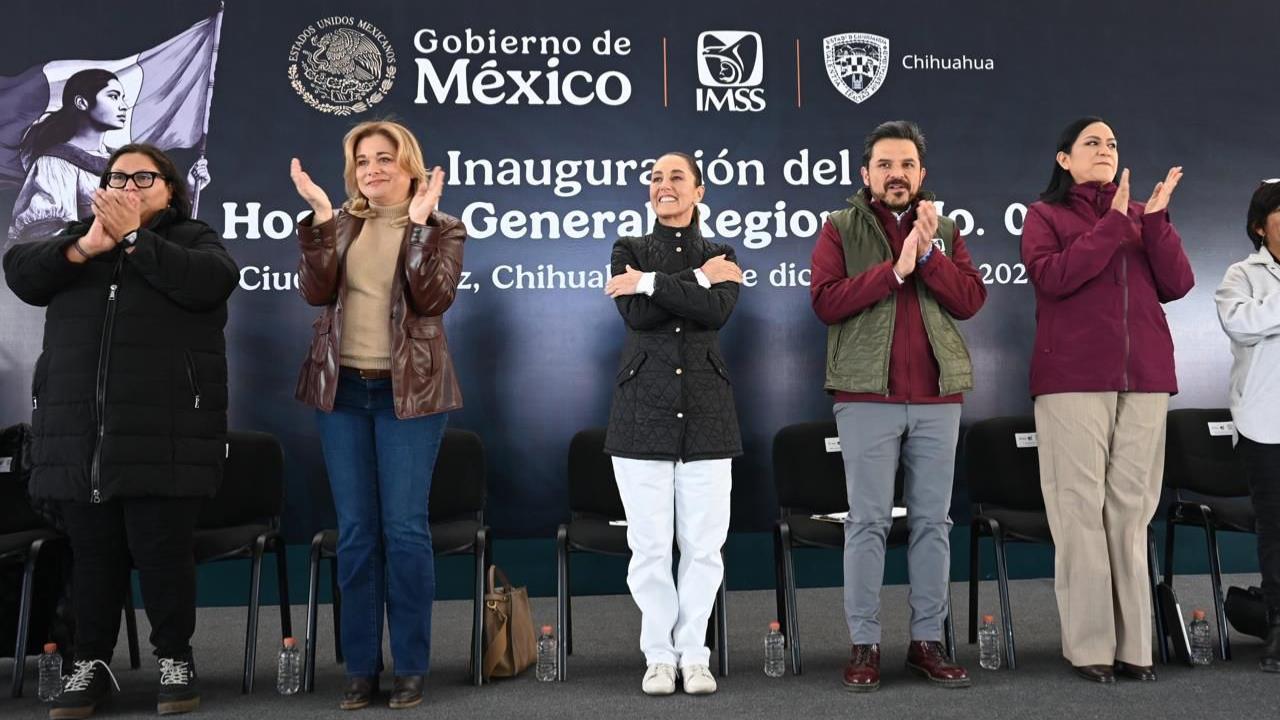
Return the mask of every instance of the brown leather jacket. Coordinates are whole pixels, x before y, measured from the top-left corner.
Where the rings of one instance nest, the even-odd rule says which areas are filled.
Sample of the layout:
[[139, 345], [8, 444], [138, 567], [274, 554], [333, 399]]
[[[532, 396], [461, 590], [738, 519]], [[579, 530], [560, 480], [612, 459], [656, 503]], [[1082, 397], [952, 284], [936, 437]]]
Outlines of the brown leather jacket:
[[[435, 211], [424, 226], [408, 223], [392, 288], [391, 322], [392, 342], [391, 378], [396, 417], [409, 418], [457, 409], [463, 402], [444, 333], [442, 316], [454, 300], [462, 264], [466, 227], [457, 218]], [[294, 397], [325, 412], [333, 410], [339, 371], [339, 352], [342, 327], [346, 251], [359, 234], [365, 220], [337, 211], [330, 221], [314, 227], [309, 217], [298, 224], [301, 255], [299, 266], [300, 293], [309, 304], [325, 308], [314, 323], [314, 335], [303, 365]]]

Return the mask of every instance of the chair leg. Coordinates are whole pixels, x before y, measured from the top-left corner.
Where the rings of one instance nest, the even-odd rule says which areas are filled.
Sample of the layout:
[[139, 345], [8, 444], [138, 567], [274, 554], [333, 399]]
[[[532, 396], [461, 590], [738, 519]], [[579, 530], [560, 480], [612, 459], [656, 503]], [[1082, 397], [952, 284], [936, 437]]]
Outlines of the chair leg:
[[124, 604], [124, 611], [126, 630], [126, 635], [131, 669], [136, 670], [140, 668], [140, 650], [137, 626], [136, 611], [133, 601], [132, 580], [130, 571], [130, 578], [126, 585]]
[[1171, 507], [1166, 522], [1165, 553], [1164, 564], [1164, 580], [1172, 587], [1175, 573], [1174, 568], [1175, 532], [1176, 527], [1175, 520], [1175, 516], [1176, 510]]
[[1160, 581], [1159, 570], [1159, 560], [1156, 547], [1154, 524], [1149, 524], [1147, 529], [1148, 541], [1148, 569], [1154, 627], [1157, 640], [1159, 657], [1162, 664], [1167, 664], [1169, 659], [1168, 652], [1168, 638], [1163, 616], [1160, 605], [1159, 585]]
[[266, 534], [257, 538], [253, 552], [250, 574], [250, 592], [246, 633], [245, 640], [244, 663], [242, 685], [242, 694], [251, 693], [253, 689], [256, 660], [256, 650], [261, 572], [261, 565], [267, 539]]
[[281, 638], [293, 637], [290, 600], [288, 586], [287, 559], [286, 545], [283, 536], [276, 535], [272, 540], [276, 557], [277, 578], [281, 626]]
[[18, 620], [14, 656], [14, 665], [12, 677], [12, 698], [22, 698], [25, 670], [25, 663], [34, 587], [34, 574], [43, 540], [35, 540], [29, 547], [26, 555], [20, 594]]
[[335, 663], [344, 664], [341, 639], [341, 593], [338, 580], [338, 559], [335, 557], [330, 559], [330, 571], [331, 591], [333, 610], [333, 629], [335, 656]]
[[803, 673], [796, 593], [796, 580], [794, 568], [794, 559], [789, 524], [781, 521], [778, 526], [779, 539], [782, 549], [782, 558], [786, 603], [786, 622], [789, 633], [785, 639], [790, 650], [793, 675], [799, 675]]
[[1222, 660], [1231, 660], [1231, 651], [1223, 598], [1220, 558], [1216, 534], [1217, 532], [1212, 523], [1212, 518], [1209, 514], [1206, 518], [1206, 538], [1210, 567], [1210, 575], [1219, 644], [1219, 655]]
[[944, 621], [944, 635], [947, 654], [950, 660], [956, 661], [957, 643], [953, 613], [952, 594], [950, 586], [950, 582], [948, 582], [947, 593], [947, 615]]
[[303, 691], [309, 693], [314, 691], [315, 662], [317, 639], [317, 620], [319, 600], [318, 593], [321, 544], [323, 531], [314, 536], [311, 544], [309, 556], [309, 589], [306, 616], [305, 657], [304, 661], [305, 665], [303, 684]]
[[1006, 550], [1002, 531], [997, 521], [991, 520], [989, 524], [991, 531], [997, 569], [997, 577], [1002, 623], [1004, 627], [1005, 645], [1008, 669], [1016, 670], [1016, 647], [1014, 637], [1013, 621], [1009, 596], [1009, 582], [1007, 565]]
[[567, 614], [566, 599], [569, 593], [568, 574], [568, 564], [567, 529], [566, 525], [560, 525], [557, 534], [557, 602], [556, 633], [559, 640], [557, 647], [558, 656], [557, 661], [558, 682], [566, 681], [567, 647], [566, 629], [567, 623]]
[[781, 632], [785, 639], [790, 633], [786, 616], [786, 581], [783, 569], [783, 552], [778, 528], [776, 524], [772, 534], [774, 558], [776, 620], [779, 624]]
[[979, 594], [979, 585], [981, 566], [979, 553], [980, 543], [980, 522], [975, 518], [970, 525], [969, 589], [968, 630], [968, 644], [975, 644], [977, 640], [977, 629]]
[[487, 528], [482, 527], [476, 531], [474, 551], [473, 611], [470, 662], [471, 681], [473, 685], [480, 686], [483, 682], [483, 614], [485, 571], [485, 558], [488, 552]]
[[[722, 677], [729, 677], [729, 658], [727, 628], [727, 578], [722, 580], [718, 590], [714, 615], [717, 639], [718, 667], [718, 674]], [[723, 562], [723, 550], [721, 553]]]

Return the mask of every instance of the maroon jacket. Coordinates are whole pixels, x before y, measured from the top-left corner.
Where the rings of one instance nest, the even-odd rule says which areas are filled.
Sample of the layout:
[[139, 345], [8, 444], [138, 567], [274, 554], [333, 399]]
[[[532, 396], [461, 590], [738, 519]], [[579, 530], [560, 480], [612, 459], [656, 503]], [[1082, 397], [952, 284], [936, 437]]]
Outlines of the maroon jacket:
[[1110, 208], [1117, 187], [1113, 184], [1086, 183], [1073, 186], [1063, 204], [1033, 203], [1028, 209], [1022, 236], [1022, 257], [1035, 290], [1037, 327], [1030, 373], [1031, 396], [1068, 392], [1177, 392], [1172, 339], [1161, 304], [1186, 296], [1194, 284], [1193, 271], [1166, 210], [1144, 215], [1144, 204], [1130, 201], [1127, 216]]
[[[926, 332], [914, 283], [922, 280], [945, 310], [958, 320], [969, 319], [982, 307], [986, 297], [986, 289], [958, 232], [952, 240], [953, 259], [940, 252], [931, 252], [929, 258], [900, 284], [895, 277], [892, 260], [874, 266], [854, 277], [847, 276], [842, 240], [834, 226], [828, 221], [823, 227], [811, 257], [811, 303], [817, 316], [828, 325], [839, 323], [897, 292], [894, 332], [890, 354], [889, 394], [835, 392], [835, 402], [930, 403], [962, 403], [962, 393], [939, 397], [939, 369]], [[895, 259], [899, 254], [915, 220], [914, 206], [898, 220], [879, 200], [870, 203], [888, 237]]]

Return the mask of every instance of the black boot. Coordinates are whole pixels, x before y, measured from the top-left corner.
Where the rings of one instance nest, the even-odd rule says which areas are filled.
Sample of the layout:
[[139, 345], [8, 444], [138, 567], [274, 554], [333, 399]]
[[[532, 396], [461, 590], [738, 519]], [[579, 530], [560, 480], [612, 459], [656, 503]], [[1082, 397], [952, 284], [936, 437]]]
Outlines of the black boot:
[[1268, 609], [1268, 632], [1265, 642], [1262, 657], [1259, 664], [1261, 671], [1280, 673], [1280, 607]]
[[191, 712], [198, 708], [200, 701], [200, 696], [196, 682], [196, 673], [192, 656], [188, 654], [181, 657], [159, 659], [160, 669], [160, 681], [157, 699], [157, 714], [164, 715]]
[[48, 717], [52, 720], [78, 720], [92, 716], [96, 708], [110, 697], [113, 688], [118, 691], [119, 687], [107, 663], [101, 660], [79, 660], [73, 663], [73, 672], [64, 679], [63, 692], [50, 709]]

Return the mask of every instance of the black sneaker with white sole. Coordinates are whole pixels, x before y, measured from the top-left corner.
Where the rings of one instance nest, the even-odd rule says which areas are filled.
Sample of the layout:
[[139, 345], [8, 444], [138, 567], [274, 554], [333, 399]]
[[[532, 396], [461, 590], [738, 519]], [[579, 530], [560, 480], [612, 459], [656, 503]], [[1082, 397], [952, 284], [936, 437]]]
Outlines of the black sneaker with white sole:
[[50, 708], [48, 716], [51, 720], [77, 720], [91, 717], [98, 706], [103, 703], [111, 696], [113, 688], [118, 691], [119, 687], [107, 663], [102, 660], [78, 660], [73, 663], [71, 674], [64, 678], [62, 693]]
[[160, 684], [157, 699], [157, 712], [161, 715], [184, 713], [194, 711], [200, 705], [200, 697], [196, 682], [196, 674], [193, 658], [189, 655], [184, 657], [168, 658], [160, 658]]

